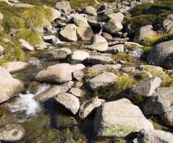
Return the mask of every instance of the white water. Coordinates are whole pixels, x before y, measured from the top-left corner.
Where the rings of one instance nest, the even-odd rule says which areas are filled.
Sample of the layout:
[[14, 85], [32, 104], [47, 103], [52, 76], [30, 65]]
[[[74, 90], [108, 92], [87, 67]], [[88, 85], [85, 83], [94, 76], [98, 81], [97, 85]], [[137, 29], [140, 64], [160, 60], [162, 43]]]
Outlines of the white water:
[[58, 37], [57, 40], [56, 44], [62, 44], [67, 43], [62, 41], [61, 41]]
[[101, 26], [100, 33], [99, 31], [98, 35], [101, 35], [103, 31], [103, 29], [105, 22], [102, 22], [100, 26]]
[[[40, 103], [35, 100], [34, 97], [44, 91], [49, 87], [50, 87], [50, 85], [46, 85], [46, 84], [41, 88], [40, 88], [38, 92], [35, 95], [28, 92], [25, 94], [19, 94], [19, 98], [15, 101], [14, 102], [13, 104], [8, 104], [8, 109], [9, 107], [10, 112], [14, 113], [17, 112], [21, 112], [23, 115], [23, 112], [26, 119], [27, 117], [36, 115], [37, 112], [41, 110], [41, 108]], [[19, 121], [21, 121], [21, 122], [25, 120], [23, 119]]]

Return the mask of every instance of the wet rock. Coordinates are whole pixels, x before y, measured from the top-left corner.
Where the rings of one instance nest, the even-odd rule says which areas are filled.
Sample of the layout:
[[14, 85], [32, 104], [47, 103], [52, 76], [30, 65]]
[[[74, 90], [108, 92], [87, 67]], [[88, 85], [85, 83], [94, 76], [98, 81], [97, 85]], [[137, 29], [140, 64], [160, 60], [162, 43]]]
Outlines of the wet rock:
[[171, 111], [171, 107], [173, 102], [173, 88], [159, 88], [153, 95], [146, 99], [146, 100], [144, 104], [143, 105], [143, 110], [145, 114], [161, 114], [166, 112]]
[[51, 66], [47, 67], [47, 69], [45, 69], [39, 72], [35, 75], [35, 79], [42, 82], [58, 83], [62, 83], [72, 80], [72, 72], [73, 70], [71, 65], [66, 63], [60, 63], [62, 64], [58, 64]]
[[73, 20], [76, 25], [80, 27], [89, 27], [89, 25], [87, 21], [87, 18], [82, 15], [78, 14], [76, 14], [75, 16], [74, 14]]
[[172, 109], [169, 111], [159, 115], [164, 123], [169, 126], [172, 127], [173, 127], [173, 107], [172, 104], [170, 108]]
[[19, 124], [7, 124], [6, 126], [0, 129], [0, 141], [8, 141], [12, 142], [19, 141], [24, 137], [25, 133], [25, 129]]
[[71, 8], [69, 2], [63, 2], [65, 1], [61, 2], [57, 2], [55, 6], [55, 8], [61, 11], [66, 14], [69, 14], [71, 12]]
[[91, 114], [92, 111], [96, 108], [100, 106], [105, 100], [101, 99], [98, 99], [98, 97], [93, 97], [93, 98], [87, 101], [81, 105], [79, 111], [79, 115], [80, 119], [84, 119], [85, 118], [90, 114]]
[[142, 43], [142, 41], [146, 39], [150, 39], [156, 34], [153, 30], [153, 26], [151, 25], [146, 25], [148, 26], [143, 26], [139, 28], [135, 34], [134, 39], [133, 38], [134, 42], [141, 43]]
[[147, 130], [143, 129], [137, 134], [137, 138], [132, 141], [132, 143], [145, 143], [143, 142], [152, 143], [171, 143], [172, 141], [173, 135], [172, 133], [160, 130]]
[[163, 42], [158, 44], [152, 48], [147, 57], [147, 61], [157, 66], [163, 66], [163, 67], [167, 66], [168, 62], [168, 58], [169, 54], [173, 52], [172, 44], [173, 46], [173, 40], [171, 40], [169, 41]]
[[107, 86], [112, 84], [112, 83], [116, 81], [117, 77], [115, 74], [109, 72], [105, 72], [101, 74], [100, 74], [95, 77], [91, 79], [87, 82], [88, 87], [92, 90], [94, 90], [99, 87], [103, 86]]
[[44, 102], [50, 99], [55, 97], [61, 92], [65, 92], [69, 90], [74, 84], [74, 82], [70, 81], [68, 82], [63, 84], [50, 86], [49, 88], [39, 94], [35, 96], [35, 99], [40, 102]]
[[62, 92], [63, 93], [59, 93], [55, 98], [55, 100], [64, 106], [74, 114], [74, 115], [78, 112], [80, 105], [79, 99], [75, 96], [71, 94]]
[[63, 39], [69, 41], [77, 41], [77, 37], [76, 30], [77, 29], [76, 25], [72, 24], [68, 24], [64, 29], [60, 31], [60, 35], [62, 38]]
[[62, 48], [60, 49], [56, 49], [50, 50], [44, 54], [43, 55], [43, 56], [41, 57], [46, 58], [49, 60], [59, 60], [64, 59], [73, 52], [69, 49], [67, 48]]
[[76, 96], [77, 97], [81, 97], [85, 95], [85, 91], [79, 88], [71, 88], [69, 92], [70, 93]]
[[26, 62], [22, 62], [18, 61], [19, 62], [9, 62], [5, 64], [7, 65], [5, 65], [8, 72], [12, 73], [22, 70], [29, 68], [30, 64]]
[[94, 126], [94, 133], [98, 135], [96, 136], [101, 136], [106, 137], [104, 136], [121, 137], [126, 137], [126, 136], [139, 131], [142, 129], [153, 129], [153, 126], [151, 122], [150, 122], [146, 119], [141, 111], [138, 106], [134, 105], [127, 99], [121, 99], [119, 100], [110, 102], [106, 102], [101, 105], [97, 110]]
[[52, 44], [55, 44], [57, 41], [57, 37], [54, 35], [45, 35], [44, 37], [43, 35], [43, 40], [46, 42], [48, 42]]
[[124, 45], [122, 44], [117, 44], [119, 45], [115, 45], [110, 47], [106, 50], [106, 52], [114, 54], [118, 52], [124, 52]]
[[97, 12], [95, 8], [91, 6], [86, 6], [88, 7], [83, 8], [82, 12], [83, 10], [83, 13], [90, 15], [94, 15], [92, 16], [97, 15]]
[[78, 125], [78, 123], [74, 117], [70, 116], [57, 115], [56, 118], [56, 126], [59, 128], [68, 128]]
[[94, 55], [96, 56], [91, 56], [87, 58], [84, 60], [86, 63], [99, 64], [106, 64], [114, 62], [113, 61], [110, 57], [106, 56], [98, 55]]
[[86, 26], [88, 27], [84, 26], [86, 27], [77, 27], [77, 36], [79, 40], [90, 40], [91, 38], [94, 34], [91, 28], [92, 27]]
[[160, 86], [161, 82], [161, 79], [158, 77], [151, 77], [153, 78], [148, 78], [141, 81], [139, 84], [132, 86], [131, 91], [136, 94], [139, 95], [144, 96], [142, 97], [147, 97], [152, 95], [156, 89]]
[[34, 49], [34, 47], [30, 45], [27, 41], [23, 39], [19, 39], [19, 41], [24, 48], [28, 50], [33, 51]]
[[1, 92], [0, 103], [1, 103], [8, 100], [9, 99], [13, 97], [18, 95], [22, 90], [23, 88], [23, 84], [18, 80], [11, 77], [4, 77], [0, 76], [0, 82], [1, 80], [0, 85], [0, 94]]
[[81, 50], [77, 50], [75, 51], [70, 55], [69, 60], [71, 63], [81, 62], [86, 59], [86, 58], [90, 56], [89, 53]]

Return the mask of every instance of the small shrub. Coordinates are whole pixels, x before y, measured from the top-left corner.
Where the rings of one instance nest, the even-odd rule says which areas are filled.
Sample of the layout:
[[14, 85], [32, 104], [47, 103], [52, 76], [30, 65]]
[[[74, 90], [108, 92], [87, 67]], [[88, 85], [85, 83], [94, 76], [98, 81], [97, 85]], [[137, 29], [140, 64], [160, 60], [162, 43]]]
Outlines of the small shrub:
[[150, 51], [152, 48], [151, 46], [145, 46], [143, 49], [144, 53], [147, 55]]
[[92, 78], [98, 75], [99, 74], [98, 71], [95, 70], [91, 68], [88, 69], [87, 68], [84, 72], [85, 74], [85, 78], [88, 79]]
[[29, 29], [23, 29], [17, 33], [17, 37], [20, 39], [24, 39], [28, 42], [33, 46], [34, 46], [40, 43], [41, 41], [41, 36], [37, 33]]
[[129, 98], [134, 104], [138, 104], [144, 101], [144, 98], [140, 95], [134, 94], [130, 94]]
[[124, 52], [120, 52], [116, 54], [115, 54], [113, 58], [116, 60], [120, 60], [131, 61], [132, 59], [132, 57]]

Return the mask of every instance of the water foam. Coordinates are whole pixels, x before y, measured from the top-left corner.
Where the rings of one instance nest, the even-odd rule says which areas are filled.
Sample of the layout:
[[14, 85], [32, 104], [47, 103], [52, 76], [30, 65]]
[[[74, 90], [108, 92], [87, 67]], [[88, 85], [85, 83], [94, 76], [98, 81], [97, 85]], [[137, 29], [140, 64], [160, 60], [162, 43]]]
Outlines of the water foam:
[[34, 97], [44, 91], [49, 87], [50, 87], [50, 85], [46, 85], [46, 84], [41, 88], [40, 88], [36, 94], [33, 94], [28, 92], [25, 94], [19, 94], [19, 98], [15, 101], [13, 102], [15, 103], [11, 104], [8, 105], [9, 109], [12, 113], [19, 112], [25, 113], [25, 117], [33, 116], [36, 115], [37, 112], [41, 110], [41, 106], [40, 103], [35, 100]]

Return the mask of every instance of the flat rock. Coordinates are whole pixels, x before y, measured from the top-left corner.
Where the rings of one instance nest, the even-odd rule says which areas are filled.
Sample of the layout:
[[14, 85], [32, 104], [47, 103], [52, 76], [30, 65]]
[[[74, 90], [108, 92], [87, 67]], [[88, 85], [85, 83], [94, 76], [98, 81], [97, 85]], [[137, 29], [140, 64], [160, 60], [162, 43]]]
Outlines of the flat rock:
[[10, 62], [6, 63], [6, 68], [8, 72], [12, 73], [22, 70], [29, 68], [30, 64], [26, 62], [22, 62], [18, 61], [16, 62]]
[[94, 90], [99, 87], [103, 86], [107, 86], [112, 84], [112, 83], [116, 81], [117, 77], [115, 74], [108, 72], [103, 72], [103, 73], [98, 75], [95, 77], [91, 79], [87, 82], [88, 87], [92, 90]]
[[60, 63], [62, 64], [58, 64], [51, 66], [50, 66], [43, 70], [39, 72], [35, 75], [35, 79], [42, 82], [58, 83], [62, 83], [72, 80], [72, 75], [73, 69], [71, 65], [66, 63]]
[[114, 62], [113, 61], [110, 57], [106, 56], [98, 55], [94, 55], [96, 56], [91, 56], [85, 59], [85, 62], [95, 64], [106, 64]]
[[55, 97], [61, 92], [65, 92], [69, 90], [74, 84], [74, 82], [70, 81], [69, 82], [59, 85], [55, 85], [51, 86], [47, 89], [45, 90], [47, 91], [44, 91], [39, 94], [35, 96], [35, 99], [40, 102], [44, 102], [50, 99]]
[[138, 106], [132, 104], [129, 100], [124, 98], [116, 101], [108, 102], [103, 103], [97, 110], [94, 126], [94, 132], [97, 136], [108, 137], [125, 137], [131, 134], [132, 133], [140, 131], [142, 129], [153, 129], [153, 126], [151, 122], [150, 122], [146, 119], [141, 111]]
[[76, 97], [80, 97], [84, 96], [86, 92], [83, 90], [79, 88], [72, 88], [69, 90], [69, 94], [70, 93], [76, 96]]
[[17, 124], [7, 124], [6, 126], [0, 129], [0, 139], [1, 141], [5, 141], [14, 142], [19, 141], [23, 138], [25, 134], [25, 130], [21, 125]]
[[27, 41], [23, 39], [19, 39], [19, 41], [24, 48], [28, 50], [33, 51], [34, 49], [34, 47], [30, 45]]
[[82, 15], [78, 14], [76, 14], [75, 16], [74, 14], [73, 20], [76, 25], [80, 27], [84, 27], [89, 26], [88, 21], [87, 23], [87, 18]]
[[124, 52], [124, 44], [117, 44], [119, 45], [115, 45], [110, 47], [106, 50], [106, 52], [114, 54], [118, 52]]
[[71, 94], [62, 92], [63, 93], [59, 93], [55, 98], [55, 100], [64, 106], [74, 114], [74, 115], [78, 112], [80, 105], [79, 99], [75, 96]]

